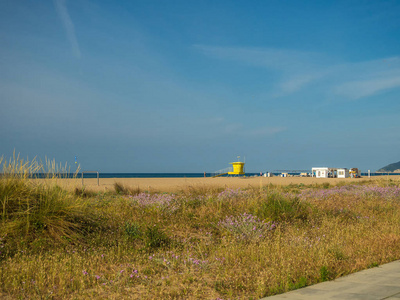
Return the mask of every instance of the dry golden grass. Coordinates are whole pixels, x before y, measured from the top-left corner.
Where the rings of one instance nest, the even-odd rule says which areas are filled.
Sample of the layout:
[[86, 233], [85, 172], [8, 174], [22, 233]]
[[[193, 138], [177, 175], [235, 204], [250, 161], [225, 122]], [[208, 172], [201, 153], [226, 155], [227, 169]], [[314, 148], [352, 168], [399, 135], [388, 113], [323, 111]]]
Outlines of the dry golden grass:
[[[65, 216], [76, 216], [68, 222], [76, 222], [79, 235], [60, 239], [51, 235], [42, 227], [28, 235], [24, 230], [0, 234], [0, 297], [22, 298], [85, 299], [89, 298], [110, 299], [229, 299], [235, 298], [256, 299], [338, 277], [400, 258], [400, 181], [384, 179], [355, 185], [356, 180], [335, 185], [317, 184], [266, 185], [237, 189], [205, 185], [182, 187], [174, 193], [145, 193], [121, 182], [115, 191], [85, 193], [81, 191], [69, 192], [56, 187], [57, 193], [49, 186], [39, 184], [43, 196], [49, 188], [54, 201], [68, 200], [82, 205], [93, 223], [82, 223], [81, 215], [64, 205]], [[33, 184], [27, 179], [19, 178], [21, 186], [20, 195], [29, 195], [38, 189], [38, 183]], [[14, 214], [6, 213], [2, 225], [14, 221]], [[4, 193], [0, 193], [0, 199], [3, 212], [8, 204]]]

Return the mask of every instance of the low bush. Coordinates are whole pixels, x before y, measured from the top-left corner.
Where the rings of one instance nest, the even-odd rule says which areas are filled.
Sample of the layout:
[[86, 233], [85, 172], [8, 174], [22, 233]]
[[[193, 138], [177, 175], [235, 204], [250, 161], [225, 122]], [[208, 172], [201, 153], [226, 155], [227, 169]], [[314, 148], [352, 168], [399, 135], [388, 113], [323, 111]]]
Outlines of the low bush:
[[271, 220], [278, 222], [282, 222], [301, 221], [306, 221], [311, 216], [312, 212], [312, 208], [310, 204], [301, 201], [297, 196], [291, 195], [287, 195], [275, 192], [272, 192], [263, 197], [258, 201], [255, 204], [252, 209], [253, 213], [262, 219], [266, 219]]
[[146, 247], [150, 250], [154, 250], [158, 248], [167, 248], [169, 247], [171, 243], [171, 239], [165, 234], [165, 232], [156, 225], [152, 225], [154, 226], [148, 226], [145, 231], [144, 234], [146, 238]]

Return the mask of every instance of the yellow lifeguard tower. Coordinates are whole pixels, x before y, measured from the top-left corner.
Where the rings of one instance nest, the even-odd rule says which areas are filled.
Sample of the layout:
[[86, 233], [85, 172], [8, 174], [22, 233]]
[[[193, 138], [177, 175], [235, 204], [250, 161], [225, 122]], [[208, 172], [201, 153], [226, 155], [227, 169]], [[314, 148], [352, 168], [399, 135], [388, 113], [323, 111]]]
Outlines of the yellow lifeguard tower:
[[228, 171], [228, 175], [244, 175], [244, 162], [234, 162], [230, 163], [233, 167], [233, 171], [229, 172]]
[[238, 156], [238, 161], [230, 163], [232, 166], [232, 167], [216, 171], [212, 177], [214, 178], [219, 177], [225, 175], [243, 175], [245, 174], [244, 169], [245, 162], [240, 162], [239, 160], [240, 156]]

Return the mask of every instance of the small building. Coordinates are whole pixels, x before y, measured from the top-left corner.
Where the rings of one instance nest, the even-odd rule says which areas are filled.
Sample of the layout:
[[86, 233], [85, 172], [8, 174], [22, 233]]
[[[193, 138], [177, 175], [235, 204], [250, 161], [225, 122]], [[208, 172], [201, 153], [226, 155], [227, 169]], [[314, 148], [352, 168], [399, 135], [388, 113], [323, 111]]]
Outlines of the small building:
[[228, 172], [228, 175], [243, 175], [245, 174], [244, 169], [244, 162], [232, 162], [232, 163], [233, 169], [232, 171]]
[[336, 170], [337, 178], [348, 178], [349, 176], [349, 170], [346, 168], [339, 168]]
[[263, 177], [274, 177], [275, 175], [274, 174], [270, 172], [267, 172], [263, 174]]
[[314, 167], [316, 168], [312, 168], [312, 177], [321, 178], [328, 178], [329, 176], [329, 168], [325, 167]]
[[346, 168], [331, 168], [323, 167], [320, 167], [316, 168], [312, 168], [312, 177], [321, 178], [349, 178], [350, 176], [349, 170]]

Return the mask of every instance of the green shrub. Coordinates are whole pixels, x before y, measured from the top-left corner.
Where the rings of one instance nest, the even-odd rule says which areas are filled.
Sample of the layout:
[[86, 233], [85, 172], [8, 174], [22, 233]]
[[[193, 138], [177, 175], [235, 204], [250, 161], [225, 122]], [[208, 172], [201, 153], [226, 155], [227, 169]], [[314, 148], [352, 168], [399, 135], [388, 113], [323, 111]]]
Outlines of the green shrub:
[[152, 225], [154, 226], [148, 226], [145, 232], [146, 242], [146, 247], [150, 249], [165, 248], [169, 247], [171, 243], [171, 239], [156, 225]]
[[379, 263], [375, 262], [373, 262], [366, 267], [368, 268], [372, 268], [379, 267]]
[[330, 273], [327, 267], [326, 266], [322, 266], [320, 269], [320, 279], [322, 282], [327, 281], [330, 279]]
[[312, 210], [309, 204], [301, 202], [299, 198], [295, 197], [285, 197], [284, 195], [276, 193], [268, 194], [267, 199], [263, 199], [257, 202], [253, 208], [253, 213], [262, 219], [266, 219], [274, 221], [289, 221], [300, 220], [304, 221], [308, 219], [310, 214]]
[[306, 277], [302, 276], [303, 277], [300, 277], [298, 281], [294, 282], [289, 282], [289, 290], [294, 290], [302, 288], [307, 286], [308, 285], [308, 281]]
[[142, 233], [140, 225], [137, 224], [133, 222], [126, 222], [124, 226], [124, 232], [126, 236], [130, 239], [136, 240], [144, 238], [143, 237], [143, 233]]

